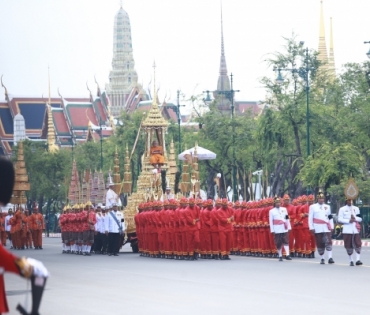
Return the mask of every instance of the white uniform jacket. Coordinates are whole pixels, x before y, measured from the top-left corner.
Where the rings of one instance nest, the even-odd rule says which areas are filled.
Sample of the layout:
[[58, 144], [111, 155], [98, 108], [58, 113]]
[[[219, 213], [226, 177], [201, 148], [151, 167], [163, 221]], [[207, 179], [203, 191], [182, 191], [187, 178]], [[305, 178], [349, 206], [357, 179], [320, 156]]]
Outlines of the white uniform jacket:
[[5, 230], [6, 232], [10, 232], [11, 228], [11, 224], [10, 226], [9, 221], [13, 216], [11, 215], [7, 215], [5, 218]]
[[105, 225], [104, 218], [101, 212], [97, 213], [96, 214], [96, 219], [95, 230], [100, 233], [105, 233]]
[[[338, 219], [339, 223], [343, 223], [343, 228], [342, 233], [345, 234], [357, 234], [360, 232], [356, 227], [356, 222], [362, 222], [362, 218], [355, 215], [360, 214], [360, 211], [358, 207], [354, 206], [349, 206], [347, 205], [339, 209]], [[352, 215], [354, 216], [356, 221], [351, 223], [349, 222], [351, 218], [351, 214]]]
[[288, 211], [285, 207], [281, 207], [277, 208], [275, 207], [269, 211], [269, 221], [271, 233], [278, 233], [276, 234], [288, 232], [291, 228], [290, 220], [286, 219], [288, 215]]
[[315, 230], [315, 233], [319, 233], [330, 232], [333, 228], [334, 226], [333, 219], [329, 219], [329, 215], [331, 215], [330, 205], [324, 204], [321, 205], [317, 203], [312, 205], [309, 208], [309, 215], [308, 219], [309, 227], [310, 230]]
[[[123, 214], [119, 211], [115, 212], [116, 211], [112, 211], [106, 214], [105, 227], [105, 231], [107, 231], [110, 233], [119, 233], [120, 231], [120, 229], [122, 229], [122, 233], [125, 229], [125, 225], [122, 221], [124, 218]], [[118, 223], [117, 225], [117, 223], [112, 214], [113, 214], [116, 216]]]

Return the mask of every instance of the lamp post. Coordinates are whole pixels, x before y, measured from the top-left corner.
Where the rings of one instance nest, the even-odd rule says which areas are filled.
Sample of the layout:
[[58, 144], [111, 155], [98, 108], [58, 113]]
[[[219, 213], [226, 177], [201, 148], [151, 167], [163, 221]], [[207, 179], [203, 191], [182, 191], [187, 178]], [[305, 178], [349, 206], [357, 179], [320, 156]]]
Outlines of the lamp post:
[[[305, 65], [299, 68], [286, 68], [284, 69], [280, 68], [276, 68], [273, 70], [279, 72], [276, 79], [276, 83], [280, 85], [284, 83], [284, 79], [281, 72], [284, 71], [288, 71], [294, 74], [298, 74], [305, 82], [306, 102], [306, 144], [307, 157], [311, 156], [310, 155], [310, 121], [309, 98], [309, 93], [310, 89], [309, 82], [309, 73], [315, 68], [309, 67], [309, 56], [308, 52], [309, 52], [308, 48], [304, 48], [305, 56], [305, 62], [304, 60]], [[310, 189], [311, 188], [307, 187], [307, 194], [310, 194]], [[304, 42], [300, 42], [300, 46], [304, 44]]]

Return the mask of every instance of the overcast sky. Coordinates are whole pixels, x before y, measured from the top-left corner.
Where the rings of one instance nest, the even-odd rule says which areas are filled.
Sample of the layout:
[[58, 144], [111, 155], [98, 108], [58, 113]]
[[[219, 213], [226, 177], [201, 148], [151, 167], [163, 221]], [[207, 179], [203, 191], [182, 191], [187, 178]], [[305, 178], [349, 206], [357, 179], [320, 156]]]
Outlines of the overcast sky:
[[[120, 0], [0, 0], [0, 28], [1, 32], [0, 73], [4, 75], [3, 80], [11, 95], [46, 96], [48, 91], [47, 69], [50, 64], [51, 78], [51, 95], [57, 96], [57, 87], [64, 97], [87, 97], [86, 80], [95, 91], [94, 74], [102, 88], [108, 80], [112, 57], [114, 16], [119, 8]], [[140, 82], [147, 86], [152, 76], [152, 64], [155, 59], [157, 66], [157, 80], [160, 86], [160, 99], [166, 95], [174, 99], [178, 88], [188, 95], [197, 94], [207, 89], [216, 90], [220, 55], [220, 0], [123, 0], [123, 8], [128, 12], [131, 21], [134, 57]], [[223, 9], [225, 48], [228, 71], [234, 73], [234, 88], [242, 91], [235, 97], [240, 100], [264, 100], [265, 92], [258, 80], [265, 75], [274, 75], [264, 62], [268, 54], [282, 49], [283, 37], [290, 37], [293, 32], [311, 48], [318, 49], [320, 0], [223, 0]], [[365, 53], [370, 47], [362, 42], [370, 40], [369, 12], [370, 0], [324, 0], [327, 41], [329, 45], [330, 16], [333, 20], [336, 66], [339, 70], [341, 65], [348, 62], [361, 62], [367, 59]], [[1, 89], [0, 100], [5, 98]]]

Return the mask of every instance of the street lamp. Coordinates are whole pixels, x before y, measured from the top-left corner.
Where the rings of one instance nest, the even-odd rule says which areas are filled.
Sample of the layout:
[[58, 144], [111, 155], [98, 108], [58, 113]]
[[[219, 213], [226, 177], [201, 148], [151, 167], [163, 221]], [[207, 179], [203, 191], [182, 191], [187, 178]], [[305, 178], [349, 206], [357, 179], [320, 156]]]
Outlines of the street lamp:
[[[369, 50], [366, 54], [369, 59], [370, 59], [370, 48]], [[364, 44], [370, 44], [370, 41], [364, 41]]]
[[[310, 89], [309, 82], [309, 73], [315, 69], [309, 66], [309, 56], [308, 52], [309, 52], [308, 48], [305, 48], [305, 65], [299, 68], [286, 68], [284, 69], [280, 68], [276, 68], [273, 70], [279, 72], [276, 79], [276, 83], [280, 85], [284, 83], [284, 80], [282, 76], [282, 71], [288, 71], [294, 74], [298, 74], [305, 82], [306, 102], [306, 122], [307, 134], [306, 138], [307, 146], [307, 157], [311, 156], [310, 155], [310, 121], [309, 98], [309, 93]], [[310, 188], [308, 186], [307, 190], [307, 194], [311, 193], [310, 192]], [[300, 42], [301, 47], [305, 42]]]

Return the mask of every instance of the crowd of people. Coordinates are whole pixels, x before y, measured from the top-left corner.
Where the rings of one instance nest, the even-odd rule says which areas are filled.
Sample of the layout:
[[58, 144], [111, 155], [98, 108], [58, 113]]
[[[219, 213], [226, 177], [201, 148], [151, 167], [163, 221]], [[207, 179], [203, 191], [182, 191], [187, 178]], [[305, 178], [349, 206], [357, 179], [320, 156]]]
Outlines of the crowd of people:
[[7, 240], [9, 240], [10, 245], [10, 249], [22, 250], [29, 249], [42, 250], [42, 234], [45, 227], [43, 215], [39, 211], [38, 206], [34, 206], [32, 214], [29, 214], [29, 211], [20, 206], [15, 209], [14, 215], [12, 209], [9, 209], [7, 213], [0, 212], [0, 241], [3, 246], [7, 246]]
[[116, 203], [112, 203], [112, 207], [104, 207], [99, 203], [95, 210], [89, 201], [87, 204], [76, 204], [72, 207], [68, 205], [64, 209], [59, 221], [61, 229], [62, 239], [63, 253], [91, 256], [91, 252], [112, 256], [118, 256], [124, 230], [124, 221], [123, 214], [119, 211]]
[[[323, 192], [317, 195], [317, 204], [313, 195], [299, 197], [291, 201], [289, 196], [269, 198], [258, 201], [232, 203], [225, 199], [211, 200], [189, 199], [183, 198], [179, 201], [172, 199], [163, 202], [159, 201], [149, 202], [140, 204], [138, 208], [139, 213], [135, 217], [136, 230], [138, 238], [140, 255], [145, 257], [187, 260], [195, 260], [199, 258], [228, 260], [230, 255], [265, 257], [272, 257], [289, 260], [293, 257], [314, 258], [316, 247], [320, 257], [320, 263], [325, 264], [324, 254], [326, 251], [329, 264], [333, 264], [331, 231], [334, 225], [330, 206], [324, 203], [325, 199]], [[356, 264], [361, 265], [360, 257], [361, 243], [358, 239], [360, 228], [354, 224], [362, 221], [358, 208], [352, 205], [352, 200], [348, 200], [344, 214], [353, 213], [348, 222], [340, 214], [338, 219], [345, 225], [351, 225], [351, 236], [356, 242], [345, 241], [345, 246], [351, 262], [354, 249], [356, 253]]]

